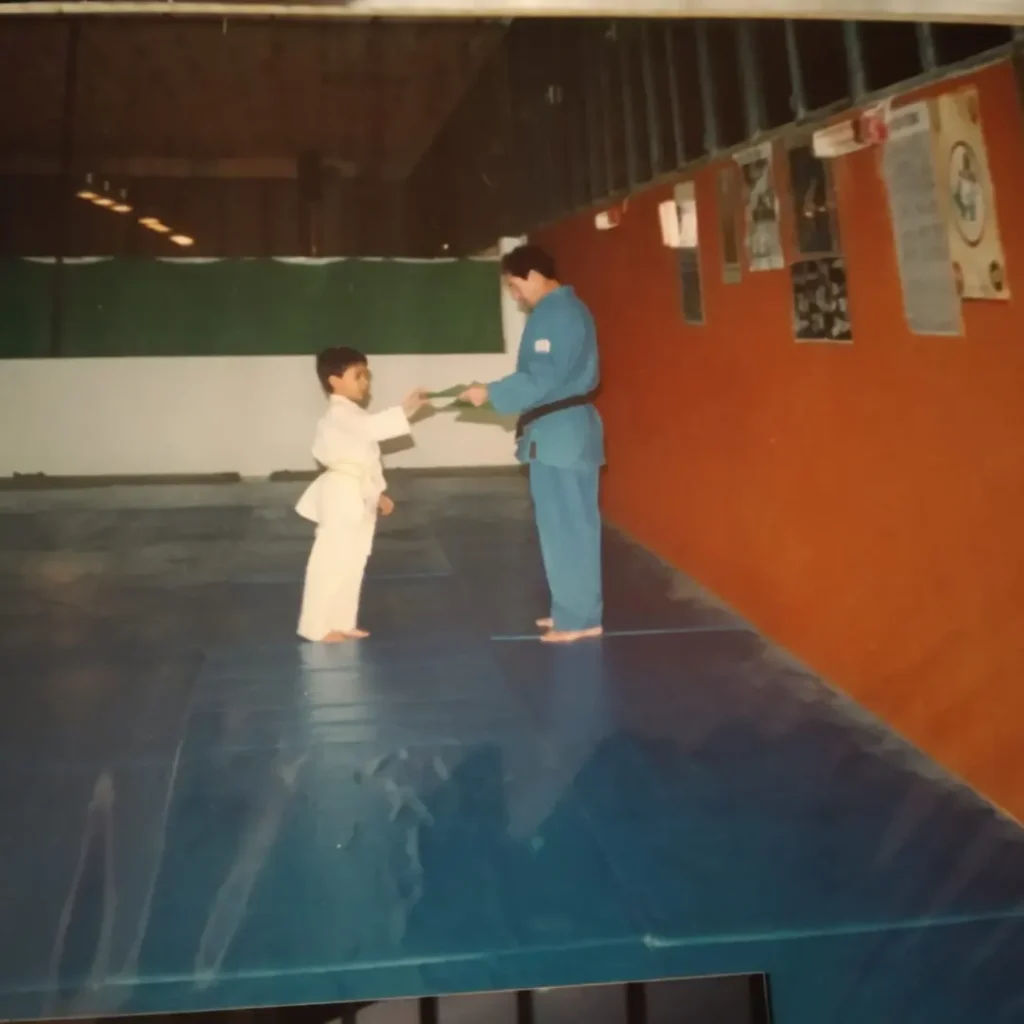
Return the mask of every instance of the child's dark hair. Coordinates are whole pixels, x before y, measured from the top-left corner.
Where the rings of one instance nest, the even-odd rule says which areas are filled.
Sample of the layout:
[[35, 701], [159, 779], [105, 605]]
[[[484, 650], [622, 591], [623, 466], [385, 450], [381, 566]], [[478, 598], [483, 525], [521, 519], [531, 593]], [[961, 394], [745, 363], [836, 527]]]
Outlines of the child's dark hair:
[[333, 347], [321, 351], [316, 357], [316, 370], [318, 378], [325, 393], [331, 395], [330, 377], [341, 376], [353, 365], [367, 365], [368, 361], [364, 354], [355, 349], [347, 347]]

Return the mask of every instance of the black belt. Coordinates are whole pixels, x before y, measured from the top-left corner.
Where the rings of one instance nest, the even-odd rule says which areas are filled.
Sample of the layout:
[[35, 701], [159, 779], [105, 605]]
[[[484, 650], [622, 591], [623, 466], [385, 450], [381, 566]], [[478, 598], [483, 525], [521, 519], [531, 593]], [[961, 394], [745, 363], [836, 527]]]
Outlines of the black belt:
[[517, 440], [521, 438], [527, 426], [533, 422], [541, 418], [565, 409], [592, 404], [598, 392], [595, 390], [584, 395], [579, 395], [538, 406], [521, 414], [517, 421], [515, 435]]

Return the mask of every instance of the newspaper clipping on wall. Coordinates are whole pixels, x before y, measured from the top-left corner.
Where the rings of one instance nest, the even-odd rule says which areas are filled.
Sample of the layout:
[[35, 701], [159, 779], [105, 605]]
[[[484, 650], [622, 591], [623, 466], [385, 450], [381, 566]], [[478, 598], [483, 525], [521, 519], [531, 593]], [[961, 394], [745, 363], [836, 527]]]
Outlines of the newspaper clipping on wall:
[[947, 227], [940, 198], [932, 144], [932, 120], [930, 106], [926, 101], [893, 110], [889, 124], [889, 136], [883, 148], [882, 167], [887, 190], [907, 323], [914, 333], [924, 335], [962, 335], [961, 307], [953, 270]]

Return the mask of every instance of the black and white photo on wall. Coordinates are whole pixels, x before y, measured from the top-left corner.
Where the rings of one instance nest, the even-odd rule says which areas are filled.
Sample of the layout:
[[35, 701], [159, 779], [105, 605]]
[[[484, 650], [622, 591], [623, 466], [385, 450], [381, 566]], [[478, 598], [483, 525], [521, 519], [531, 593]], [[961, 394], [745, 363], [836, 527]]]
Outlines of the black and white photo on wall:
[[837, 256], [826, 256], [796, 261], [791, 266], [793, 300], [794, 332], [797, 341], [815, 341], [839, 343], [850, 343], [853, 339], [849, 309], [846, 268], [843, 259]]
[[841, 252], [830, 167], [826, 161], [815, 156], [810, 141], [792, 147], [788, 151], [788, 167], [796, 250], [800, 256], [825, 255], [837, 255]]
[[741, 173], [741, 194], [744, 213], [744, 233], [749, 269], [753, 272], [784, 269], [785, 259], [780, 226], [780, 207], [773, 165], [774, 149], [770, 141], [735, 154], [734, 159]]

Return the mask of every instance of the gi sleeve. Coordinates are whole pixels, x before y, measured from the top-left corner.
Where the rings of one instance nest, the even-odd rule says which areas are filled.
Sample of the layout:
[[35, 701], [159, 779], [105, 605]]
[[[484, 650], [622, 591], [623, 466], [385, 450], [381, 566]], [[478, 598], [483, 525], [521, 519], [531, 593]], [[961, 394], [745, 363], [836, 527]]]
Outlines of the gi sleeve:
[[551, 324], [550, 335], [542, 335], [531, 343], [520, 370], [488, 385], [489, 399], [495, 410], [502, 415], [518, 414], [546, 403], [565, 384], [585, 334], [582, 318], [577, 314], [560, 317]]
[[395, 406], [376, 413], [370, 414], [359, 419], [361, 431], [367, 439], [378, 443], [407, 435], [412, 431], [408, 418], [401, 406]]

